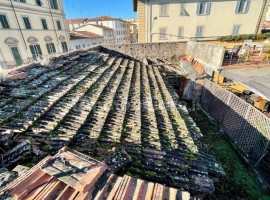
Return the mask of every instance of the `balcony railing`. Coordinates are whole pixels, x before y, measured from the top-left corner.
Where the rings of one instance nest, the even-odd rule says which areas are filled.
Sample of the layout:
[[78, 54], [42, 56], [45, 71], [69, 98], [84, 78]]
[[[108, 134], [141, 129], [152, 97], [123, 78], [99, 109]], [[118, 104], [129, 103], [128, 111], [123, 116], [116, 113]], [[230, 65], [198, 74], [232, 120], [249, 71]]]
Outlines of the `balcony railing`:
[[41, 55], [43, 56], [37, 56], [36, 60], [31, 57], [26, 58], [28, 59], [23, 59], [21, 65], [19, 65], [14, 61], [12, 61], [0, 62], [0, 66], [3, 66], [1, 67], [9, 69], [13, 68], [18, 67], [24, 65], [30, 64], [30, 63], [43, 60], [47, 60], [53, 57], [59, 56], [64, 54], [66, 53], [53, 53], [55, 54], [45, 55], [47, 56]]
[[266, 48], [264, 47], [257, 47], [236, 45], [234, 48], [227, 48], [225, 54], [223, 62], [223, 66], [246, 66], [261, 65], [265, 65], [270, 64], [270, 54], [268, 54]]

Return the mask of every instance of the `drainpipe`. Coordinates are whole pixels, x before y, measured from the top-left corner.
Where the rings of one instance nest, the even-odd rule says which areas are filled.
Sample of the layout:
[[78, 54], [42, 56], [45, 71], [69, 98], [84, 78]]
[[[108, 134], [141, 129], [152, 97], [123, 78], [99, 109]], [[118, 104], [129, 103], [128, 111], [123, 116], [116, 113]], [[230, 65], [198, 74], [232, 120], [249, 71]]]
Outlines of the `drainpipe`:
[[27, 46], [25, 39], [23, 35], [22, 30], [20, 26], [16, 12], [13, 4], [12, 0], [10, 0], [11, 6], [13, 10], [15, 17], [17, 23], [22, 37], [25, 47], [26, 51], [28, 47]]
[[265, 8], [266, 10], [266, 7], [268, 0], [264, 0], [261, 12], [260, 13], [259, 19], [256, 27], [255, 34], [258, 34], [259, 30], [262, 20], [265, 20], [263, 19]]
[[54, 21], [52, 12], [51, 5], [49, 1], [50, 0], [48, 0], [49, 10], [50, 8], [50, 13], [54, 28], [55, 36], [56, 34], [57, 46], [58, 52], [60, 52], [59, 49], [59, 41], [57, 33], [56, 28]]

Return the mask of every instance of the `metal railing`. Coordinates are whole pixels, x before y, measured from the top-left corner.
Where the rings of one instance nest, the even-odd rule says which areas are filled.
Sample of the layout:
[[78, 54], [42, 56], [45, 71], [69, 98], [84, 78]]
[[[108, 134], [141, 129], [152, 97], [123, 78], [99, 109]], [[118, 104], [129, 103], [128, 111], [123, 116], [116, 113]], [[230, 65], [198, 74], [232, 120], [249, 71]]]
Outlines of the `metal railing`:
[[268, 54], [266, 54], [263, 48], [259, 47], [253, 47], [247, 46], [241, 47], [236, 45], [234, 48], [226, 48], [226, 50], [223, 62], [223, 66], [238, 65], [252, 65], [269, 64], [269, 58]]
[[[0, 62], [0, 66], [2, 66], [4, 68], [8, 68], [8, 69], [21, 66], [24, 65], [31, 64], [29, 63], [36, 62], [44, 60], [49, 60], [51, 58], [63, 55], [64, 54], [66, 54], [61, 52], [60, 53], [56, 53], [44, 56], [39, 56], [35, 59], [31, 58], [33, 57], [28, 57], [27, 59], [23, 59], [21, 65], [19, 65], [14, 61], [12, 61]], [[65, 52], [67, 53], [69, 52]]]
[[205, 111], [216, 121], [220, 124], [222, 128], [225, 132], [246, 155], [245, 156], [248, 160], [254, 162], [258, 165], [261, 160], [266, 154], [269, 146], [270, 134], [270, 119], [261, 112], [251, 105], [229, 91], [206, 79], [205, 80], [204, 85], [201, 97], [201, 104]]

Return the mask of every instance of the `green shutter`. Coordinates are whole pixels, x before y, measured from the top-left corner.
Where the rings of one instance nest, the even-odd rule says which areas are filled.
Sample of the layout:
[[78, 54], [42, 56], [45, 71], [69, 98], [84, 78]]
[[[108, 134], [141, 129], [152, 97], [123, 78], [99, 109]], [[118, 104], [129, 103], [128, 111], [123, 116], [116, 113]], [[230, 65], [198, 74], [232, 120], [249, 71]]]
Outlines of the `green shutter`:
[[59, 21], [57, 21], [57, 26], [59, 31], [60, 30], [62, 29], [61, 26], [61, 22]]
[[18, 67], [18, 65], [22, 65], [22, 63], [23, 63], [20, 55], [17, 47], [11, 47], [11, 50], [13, 54], [15, 61], [17, 65]]
[[0, 21], [3, 28], [10, 28], [6, 17], [5, 15], [0, 15]]
[[42, 6], [41, 0], [36, 0], [36, 4], [39, 6]]
[[47, 50], [49, 55], [51, 52], [50, 51], [49, 44], [46, 44]]
[[42, 51], [41, 50], [40, 45], [36, 45], [38, 50], [39, 55], [42, 55]]
[[30, 50], [33, 56], [35, 53], [33, 45], [28, 46], [30, 47]]
[[25, 25], [26, 29], [31, 29], [31, 25], [28, 17], [23, 17], [23, 18]]
[[25, 3], [26, 3], [26, 0], [20, 0], [20, 2]]
[[57, 0], [50, 0], [50, 4], [52, 9], [54, 9], [58, 10], [59, 9]]
[[53, 50], [54, 54], [56, 51], [56, 49], [54, 43], [51, 43]]
[[54, 9], [58, 9], [56, 10], [60, 9], [58, 8], [58, 4], [57, 0], [53, 0], [54, 4]]
[[48, 29], [47, 24], [45, 19], [41, 19], [42, 23], [43, 29], [46, 30]]
[[62, 42], [62, 46], [63, 52], [68, 52], [67, 43], [66, 42]]

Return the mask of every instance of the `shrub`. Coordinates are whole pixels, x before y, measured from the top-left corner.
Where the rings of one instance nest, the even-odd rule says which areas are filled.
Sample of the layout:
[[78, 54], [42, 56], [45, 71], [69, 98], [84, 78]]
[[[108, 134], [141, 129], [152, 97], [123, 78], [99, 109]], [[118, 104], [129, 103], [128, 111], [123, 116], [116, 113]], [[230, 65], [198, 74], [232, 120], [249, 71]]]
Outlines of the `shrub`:
[[219, 41], [223, 41], [227, 42], [232, 41], [238, 41], [250, 39], [255, 40], [266, 39], [270, 38], [270, 33], [265, 33], [263, 34], [244, 34], [235, 36], [231, 35], [226, 36], [222, 36], [218, 38]]

